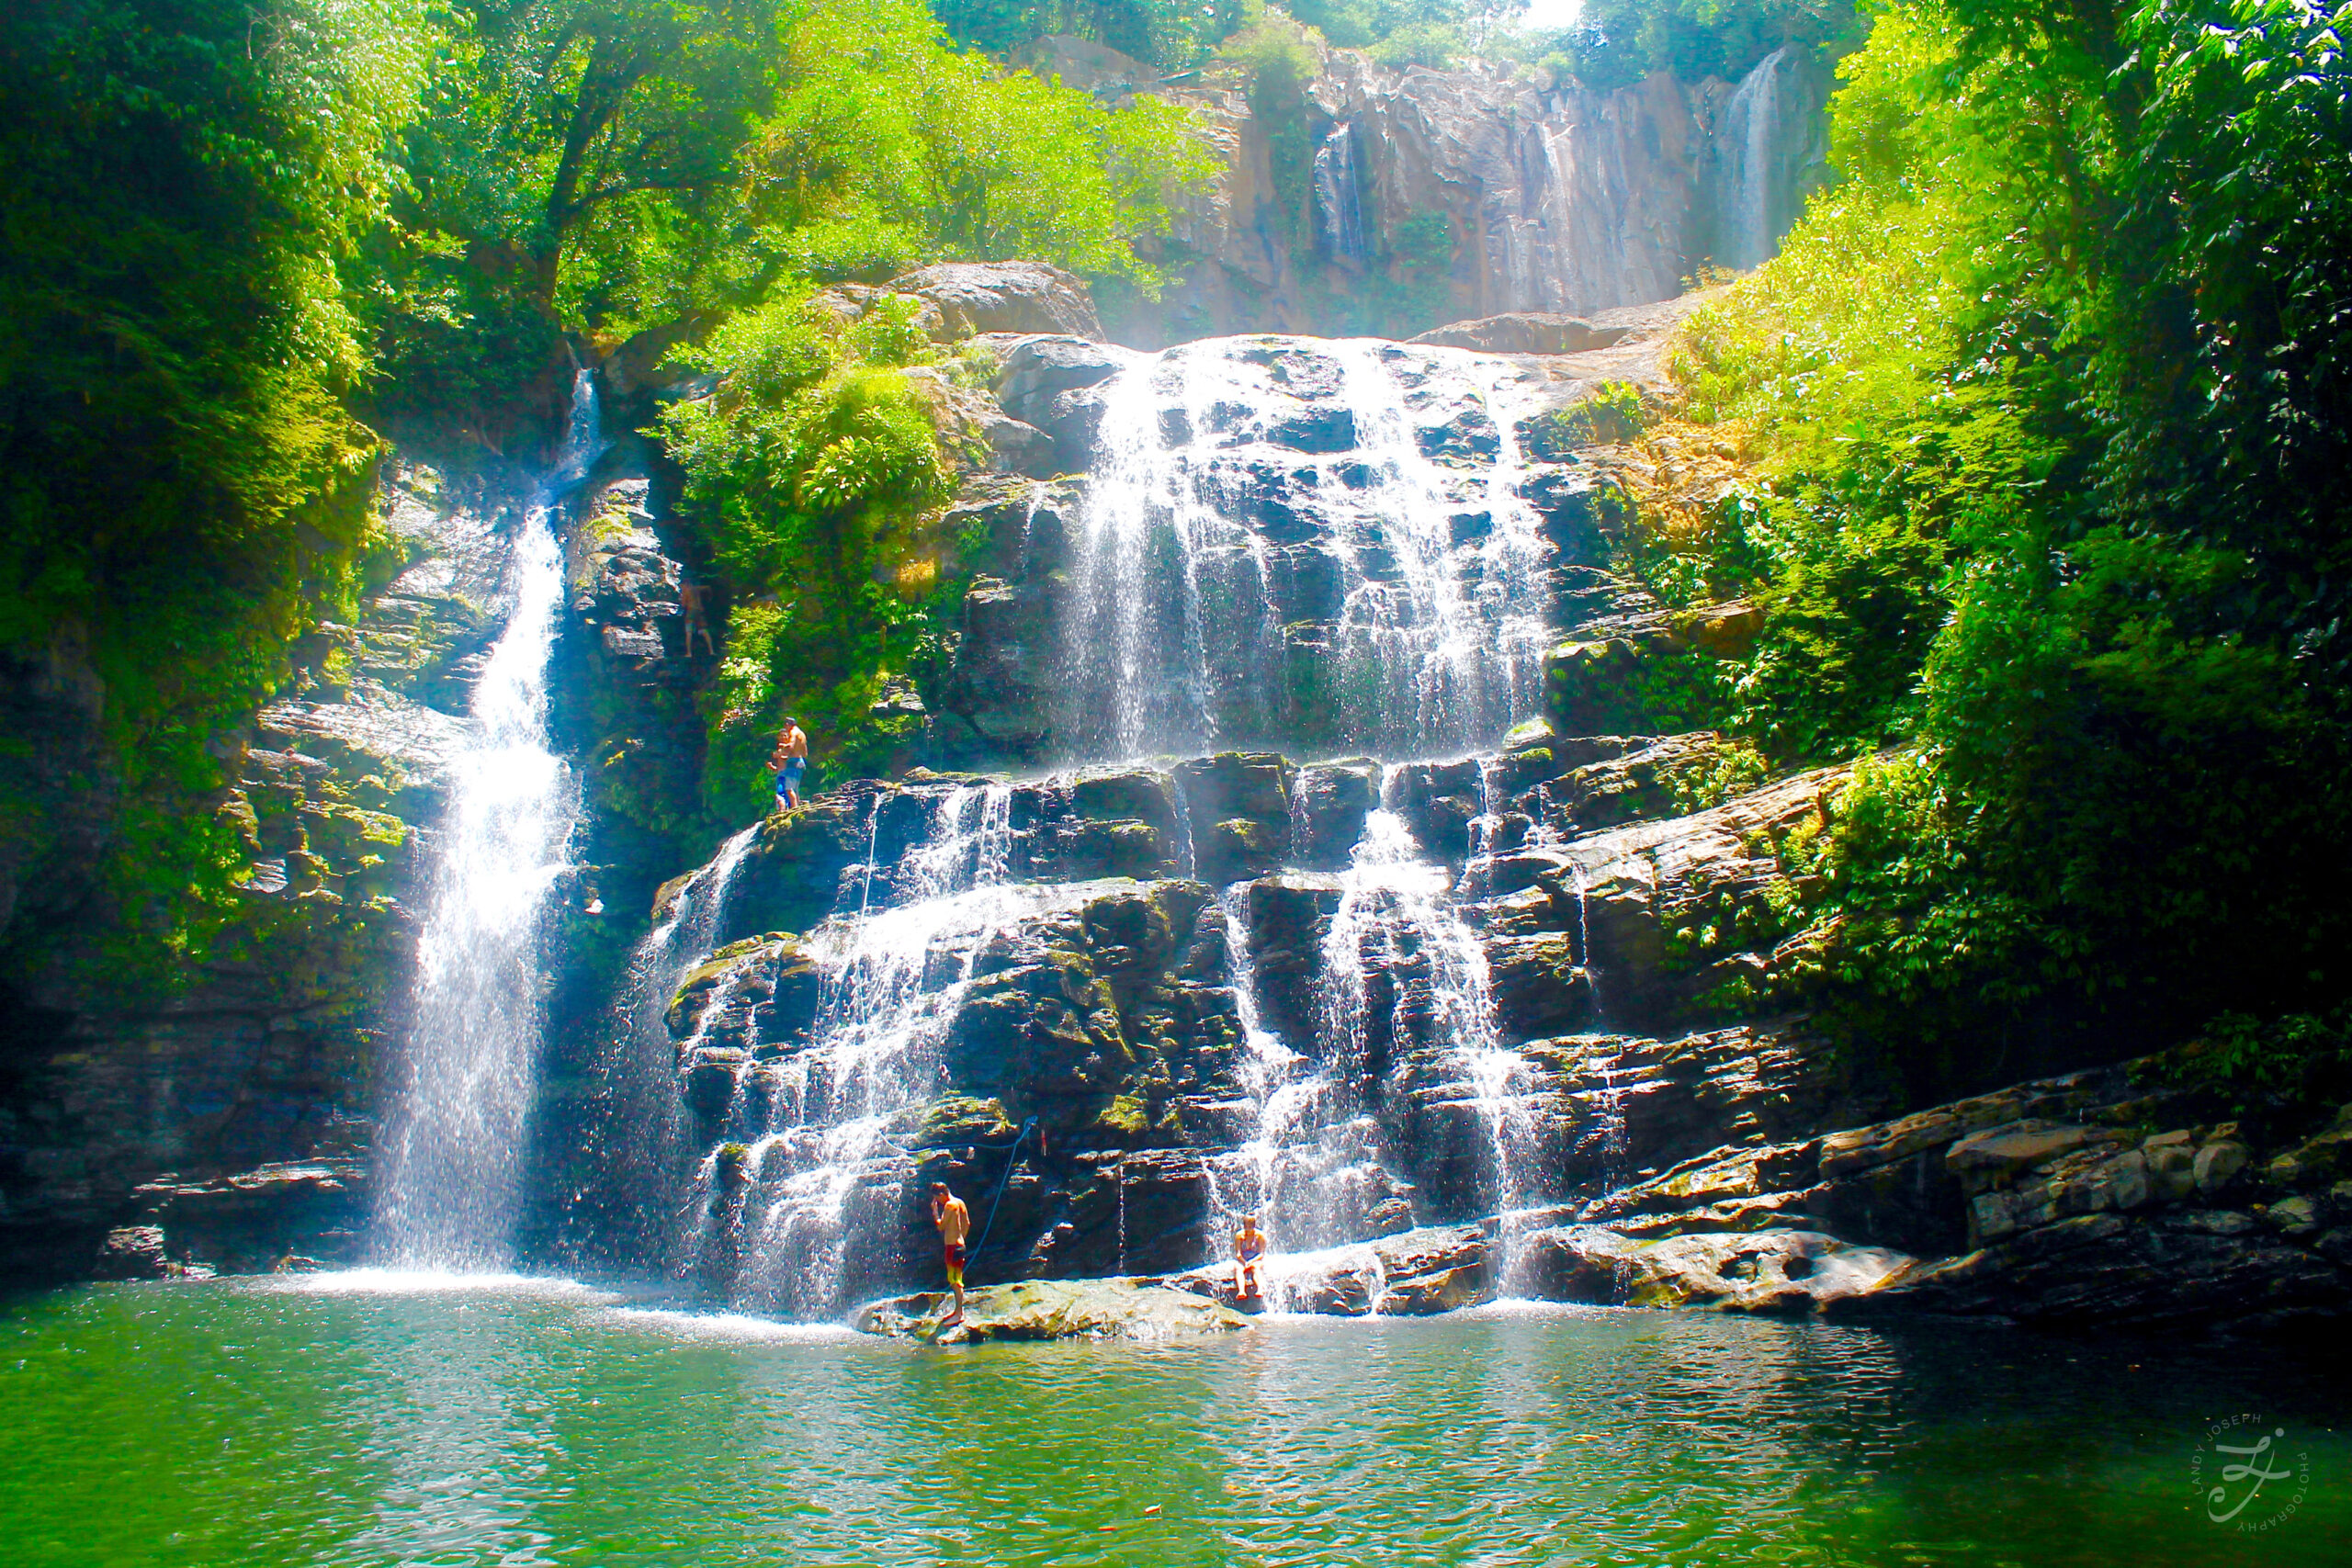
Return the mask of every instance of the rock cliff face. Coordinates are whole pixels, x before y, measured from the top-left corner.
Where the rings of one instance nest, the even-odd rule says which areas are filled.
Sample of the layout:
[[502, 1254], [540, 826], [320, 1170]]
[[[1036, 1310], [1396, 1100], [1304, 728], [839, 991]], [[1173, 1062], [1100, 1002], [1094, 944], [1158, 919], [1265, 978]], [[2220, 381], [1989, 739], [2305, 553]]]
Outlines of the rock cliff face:
[[1113, 337], [1142, 347], [1245, 331], [1408, 333], [1444, 321], [1529, 311], [1582, 313], [1670, 299], [1705, 265], [1748, 268], [1767, 258], [1826, 175], [1827, 68], [1804, 51], [1776, 51], [1737, 83], [1659, 76], [1605, 95], [1541, 72], [1388, 70], [1356, 52], [1316, 48], [1317, 73], [1299, 95], [1257, 96], [1234, 66], [1166, 84], [1137, 62], [1077, 40], [1047, 39], [1023, 56], [1033, 68], [1115, 102], [1146, 91], [1194, 110], [1224, 167], [1211, 188], [1189, 204], [1158, 259], [1176, 271], [1179, 284], [1159, 302], [1128, 301], [1106, 312]]
[[[383, 1040], [398, 1029], [412, 964], [414, 908], [472, 668], [495, 631], [502, 549], [493, 514], [460, 502], [431, 469], [409, 466], [387, 488], [387, 520], [409, 561], [354, 625], [322, 626], [298, 653], [297, 681], [236, 739], [235, 784], [217, 804], [251, 863], [228, 924], [168, 995], [148, 998], [104, 981], [108, 943], [138, 939], [93, 930], [62, 948], [84, 962], [57, 967], [13, 1002], [0, 1107], [0, 1268], [24, 1275], [155, 1272], [169, 1267], [263, 1268], [288, 1253], [347, 1258], [366, 1213], [367, 1159]], [[90, 890], [52, 864], [45, 897], [19, 900], [19, 917], [91, 920]], [[66, 697], [84, 689], [52, 672], [46, 685]]]

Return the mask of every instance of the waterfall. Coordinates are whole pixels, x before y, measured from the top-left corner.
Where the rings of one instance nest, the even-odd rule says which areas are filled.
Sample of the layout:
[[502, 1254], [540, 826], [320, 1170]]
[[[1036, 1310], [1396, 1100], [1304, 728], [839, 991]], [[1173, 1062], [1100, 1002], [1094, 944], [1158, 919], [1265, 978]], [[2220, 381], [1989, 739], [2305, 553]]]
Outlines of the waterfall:
[[1446, 1068], [1468, 1087], [1481, 1137], [1479, 1206], [1491, 1212], [1522, 1208], [1536, 1192], [1535, 1129], [1523, 1106], [1532, 1084], [1523, 1057], [1502, 1043], [1486, 951], [1452, 897], [1452, 879], [1443, 864], [1427, 857], [1396, 807], [1394, 770], [1384, 770], [1379, 807], [1367, 815], [1323, 949], [1324, 1031], [1328, 1058], [1366, 1072], [1383, 1057], [1423, 1044], [1436, 1048]]
[[[1488, 743], [1536, 707], [1544, 630], [1539, 519], [1515, 489], [1521, 465], [1504, 386], [1511, 367], [1460, 351], [1351, 341], [1246, 338], [1188, 344], [1126, 369], [1102, 387], [1103, 412], [1062, 622], [1061, 747], [1076, 759], [1123, 759], [1295, 739], [1373, 746], [1391, 755], [1422, 755]], [[1293, 654], [1329, 665], [1329, 691], [1300, 693]]]
[[[1494, 417], [1497, 396], [1491, 380], [1478, 387], [1498, 448], [1480, 480], [1464, 494], [1456, 471], [1424, 453], [1404, 388], [1370, 341], [1332, 344], [1344, 368], [1345, 397], [1355, 412], [1358, 445], [1369, 474], [1359, 503], [1375, 525], [1343, 538], [1353, 578], [1340, 627], [1341, 681], [1355, 698], [1347, 705], [1347, 731], [1392, 755], [1427, 754], [1493, 739], [1522, 715], [1534, 694], [1544, 637], [1535, 570], [1541, 550], [1532, 513], [1510, 487], [1505, 464], [1508, 417]], [[1467, 508], [1483, 503], [1484, 517]]]
[[451, 759], [450, 799], [436, 835], [436, 866], [418, 944], [418, 966], [401, 1085], [392, 1103], [381, 1146], [374, 1251], [383, 1261], [414, 1268], [493, 1269], [506, 1265], [520, 1180], [522, 1132], [536, 1093], [541, 1030], [540, 919], [547, 895], [560, 874], [579, 803], [568, 767], [548, 749], [547, 671], [563, 596], [563, 559], [553, 525], [560, 494], [580, 480], [597, 446], [597, 410], [591, 374], [577, 373], [570, 427], [557, 468], [535, 489], [517, 526], [505, 589], [508, 618], [474, 685], [466, 748]]
[[1336, 125], [1317, 148], [1313, 166], [1318, 242], [1326, 256], [1361, 267], [1367, 254], [1362, 209], [1354, 127], [1348, 121]]
[[609, 1043], [594, 1066], [594, 1109], [585, 1131], [595, 1145], [588, 1185], [563, 1202], [572, 1252], [659, 1256], [668, 1240], [664, 1220], [679, 1204], [676, 1165], [688, 1129], [676, 1077], [677, 1050], [665, 1021], [668, 1009], [688, 975], [712, 956], [738, 872], [761, 831], [757, 823], [727, 839], [712, 860], [690, 874], [654, 914], [654, 923], [630, 953], [608, 1021]]
[[1781, 132], [1780, 73], [1787, 52], [1785, 47], [1766, 57], [1748, 72], [1726, 104], [1714, 130], [1718, 167], [1717, 262], [1741, 271], [1759, 265], [1775, 253], [1779, 232], [1775, 197], [1776, 152]]
[[1269, 1245], [1263, 1283], [1277, 1305], [1285, 1305], [1282, 1257], [1329, 1243], [1329, 1204], [1317, 1185], [1337, 1165], [1319, 1140], [1333, 1081], [1319, 1065], [1294, 1051], [1262, 1021], [1245, 907], [1249, 884], [1239, 882], [1222, 890], [1216, 903], [1227, 955], [1227, 978], [1234, 993], [1245, 1051], [1238, 1071], [1254, 1111], [1252, 1133], [1231, 1161], [1243, 1179], [1237, 1184], [1213, 1162], [1206, 1168], [1215, 1204], [1229, 1229], [1242, 1213], [1256, 1213]]
[[1234, 725], [1255, 733], [1271, 728], [1264, 671], [1279, 663], [1279, 633], [1263, 613], [1243, 627], [1221, 619], [1217, 634], [1242, 638], [1228, 691], [1215, 694], [1204, 624], [1203, 575], [1213, 578], [1213, 597], [1269, 605], [1262, 540], [1219, 511], [1194, 439], [1254, 391], [1246, 370], [1208, 344], [1182, 346], [1125, 371], [1107, 384], [1062, 633], [1066, 708], [1061, 725], [1072, 756], [1093, 759], [1202, 750]]
[[[803, 1314], [831, 1311], [842, 1286], [846, 1242], [856, 1227], [852, 1204], [861, 1177], [894, 1152], [887, 1135], [894, 1118], [934, 1094], [944, 1079], [937, 1049], [982, 944], [1032, 907], [1030, 897], [1011, 879], [1012, 789], [1006, 784], [955, 785], [933, 803], [927, 837], [905, 854], [886, 885], [869, 854], [859, 913], [829, 920], [812, 935], [807, 949], [820, 974], [819, 1018], [807, 1043], [759, 1042], [737, 1067], [737, 1089], [698, 1171], [694, 1225], [684, 1247], [693, 1265], [752, 1303]], [[707, 1005], [687, 1055], [728, 1003], [722, 997]]]

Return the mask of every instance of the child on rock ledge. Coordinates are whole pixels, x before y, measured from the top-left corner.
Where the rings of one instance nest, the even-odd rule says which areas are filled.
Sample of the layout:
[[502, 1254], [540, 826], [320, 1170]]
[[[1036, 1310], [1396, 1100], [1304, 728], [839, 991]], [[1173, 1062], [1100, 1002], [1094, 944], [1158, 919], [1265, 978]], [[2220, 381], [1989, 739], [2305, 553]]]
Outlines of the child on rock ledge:
[[1244, 1214], [1235, 1238], [1236, 1258], [1236, 1295], [1241, 1301], [1254, 1300], [1261, 1296], [1261, 1262], [1267, 1251], [1267, 1237], [1258, 1227], [1257, 1217], [1254, 1213]]

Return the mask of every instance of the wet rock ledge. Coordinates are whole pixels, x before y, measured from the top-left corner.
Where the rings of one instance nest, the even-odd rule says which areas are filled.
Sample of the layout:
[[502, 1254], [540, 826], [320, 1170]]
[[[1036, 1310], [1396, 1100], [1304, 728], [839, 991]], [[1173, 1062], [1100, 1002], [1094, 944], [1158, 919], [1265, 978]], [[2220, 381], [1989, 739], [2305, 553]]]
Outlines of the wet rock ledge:
[[944, 1344], [1073, 1338], [1149, 1340], [1212, 1337], [1250, 1327], [1247, 1317], [1204, 1296], [1148, 1280], [1108, 1279], [1072, 1280], [1032, 1280], [983, 1288], [968, 1292], [965, 1318], [944, 1331], [939, 1321], [952, 1307], [952, 1298], [943, 1293], [915, 1294], [867, 1304], [854, 1316], [853, 1326], [865, 1333]]

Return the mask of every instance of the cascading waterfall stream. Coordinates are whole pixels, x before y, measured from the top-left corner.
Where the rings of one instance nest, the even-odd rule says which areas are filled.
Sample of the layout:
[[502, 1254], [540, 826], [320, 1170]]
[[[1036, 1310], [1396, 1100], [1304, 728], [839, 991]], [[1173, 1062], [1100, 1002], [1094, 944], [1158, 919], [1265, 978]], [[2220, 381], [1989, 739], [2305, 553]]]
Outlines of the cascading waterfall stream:
[[[1073, 703], [1064, 725], [1079, 755], [1119, 757], [1204, 749], [1237, 719], [1244, 728], [1270, 717], [1263, 689], [1213, 694], [1201, 592], [1202, 563], [1215, 552], [1226, 574], [1238, 570], [1237, 555], [1248, 555], [1258, 581], [1247, 591], [1259, 604], [1268, 603], [1262, 552], [1250, 549], [1251, 534], [1220, 516], [1184, 456], [1170, 455], [1170, 430], [1183, 441], [1248, 393], [1247, 378], [1209, 345], [1210, 353], [1180, 348], [1115, 377], [1107, 386], [1063, 636]], [[1258, 664], [1270, 664], [1280, 644], [1270, 618], [1247, 629]]]
[[[1230, 339], [1187, 344], [1125, 369], [1104, 384], [1095, 465], [1083, 503], [1061, 634], [1066, 681], [1059, 741], [1074, 759], [1117, 760], [1275, 741], [1304, 725], [1340, 742], [1405, 757], [1488, 745], [1536, 708], [1546, 625], [1537, 515], [1515, 489], [1522, 466], [1506, 386], [1510, 367], [1460, 351], [1351, 341]], [[1329, 638], [1334, 673], [1329, 693], [1303, 695], [1285, 674], [1299, 638]], [[1461, 434], [1429, 423], [1450, 415]]]
[[450, 760], [450, 800], [437, 836], [438, 862], [422, 931], [403, 1080], [382, 1139], [373, 1251], [381, 1261], [408, 1268], [482, 1270], [506, 1266], [518, 1197], [523, 1131], [537, 1091], [542, 1010], [541, 916], [547, 895], [560, 875], [579, 803], [569, 768], [548, 747], [547, 673], [564, 591], [562, 553], [553, 527], [561, 492], [582, 478], [598, 443], [596, 398], [589, 371], [576, 376], [571, 423], [559, 465], [533, 493], [516, 530], [506, 589], [508, 618], [474, 685], [466, 748]]
[[[1532, 512], [1510, 488], [1517, 444], [1503, 445], [1509, 419], [1487, 418], [1496, 434], [1495, 459], [1468, 495], [1459, 494], [1460, 474], [1424, 454], [1404, 388], [1383, 361], [1381, 344], [1349, 341], [1329, 346], [1340, 362], [1366, 476], [1360, 505], [1373, 525], [1348, 536], [1347, 558], [1355, 577], [1340, 623], [1341, 663], [1348, 687], [1373, 696], [1347, 707], [1348, 731], [1393, 754], [1419, 754], [1492, 740], [1531, 706], [1543, 648], [1543, 621], [1533, 570], [1539, 552]], [[1498, 401], [1492, 380], [1479, 387], [1488, 411]]]
[[[1503, 1044], [1485, 949], [1454, 901], [1446, 866], [1427, 857], [1396, 806], [1394, 770], [1383, 770], [1377, 807], [1368, 813], [1323, 950], [1326, 1039], [1338, 1059], [1363, 1063], [1376, 1052], [1396, 1054], [1426, 1041], [1468, 1088], [1482, 1137], [1479, 1206], [1488, 1212], [1507, 1213], [1525, 1207], [1536, 1190], [1534, 1127], [1523, 1106], [1532, 1085], [1524, 1057]], [[1385, 974], [1389, 993], [1385, 1017], [1375, 1016], [1372, 976]]]
[[1718, 259], [1723, 265], [1743, 270], [1758, 266], [1777, 251], [1774, 202], [1775, 154], [1781, 141], [1780, 75], [1787, 51], [1785, 48], [1770, 54], [1745, 75], [1724, 109], [1717, 128], [1718, 157], [1723, 167]]
[[1268, 1239], [1266, 1286], [1281, 1304], [1285, 1292], [1281, 1262], [1283, 1254], [1320, 1244], [1313, 1186], [1329, 1170], [1319, 1143], [1311, 1146], [1312, 1158], [1302, 1158], [1301, 1138], [1317, 1139], [1323, 1122], [1322, 1103], [1333, 1084], [1320, 1066], [1292, 1049], [1263, 1022], [1244, 905], [1248, 883], [1223, 888], [1216, 903], [1245, 1053], [1238, 1071], [1253, 1110], [1253, 1130], [1232, 1162], [1239, 1171], [1221, 1175], [1215, 1162], [1205, 1167], [1216, 1207], [1228, 1224], [1245, 1213], [1256, 1213]]
[[[1010, 879], [1012, 790], [1005, 784], [956, 786], [935, 803], [927, 839], [902, 857], [893, 877], [895, 901], [874, 907], [877, 869], [869, 857], [859, 914], [826, 922], [808, 944], [820, 975], [820, 1015], [807, 1047], [773, 1060], [744, 1059], [715, 1145], [702, 1161], [687, 1253], [706, 1271], [721, 1253], [737, 1293], [759, 1304], [803, 1314], [832, 1311], [842, 1285], [848, 1203], [863, 1170], [888, 1150], [891, 1120], [937, 1090], [942, 1077], [936, 1048], [982, 944], [1031, 906], [1028, 894]], [[723, 997], [706, 1006], [700, 1029], [727, 1006]]]
[[[667, 1241], [668, 1221], [683, 1201], [677, 1190], [677, 1158], [689, 1127], [675, 1079], [677, 1050], [666, 1022], [668, 1009], [688, 976], [712, 956], [739, 871], [760, 834], [756, 823], [726, 840], [713, 859], [692, 874], [656, 914], [656, 921], [631, 953], [610, 1020], [614, 1042], [596, 1067], [598, 1111], [607, 1145], [593, 1203], [603, 1211], [586, 1217], [605, 1234], [575, 1237], [575, 1246], [594, 1252], [619, 1247], [630, 1257], [659, 1251]], [[575, 1214], [590, 1199], [586, 1190], [572, 1195], [567, 1210]]]

